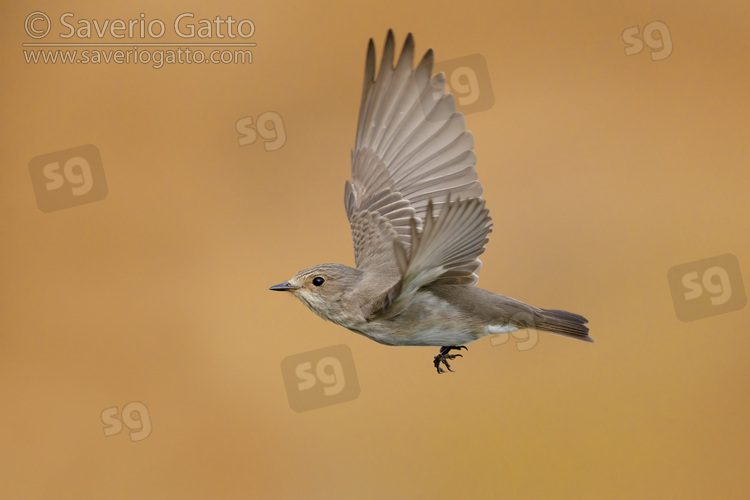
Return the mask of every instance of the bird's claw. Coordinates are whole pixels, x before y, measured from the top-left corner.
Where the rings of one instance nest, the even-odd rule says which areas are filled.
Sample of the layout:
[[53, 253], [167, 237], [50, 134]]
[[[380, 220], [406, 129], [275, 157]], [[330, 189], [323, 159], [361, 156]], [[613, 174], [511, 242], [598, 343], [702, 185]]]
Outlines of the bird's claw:
[[448, 360], [453, 359], [457, 357], [462, 357], [462, 354], [449, 354], [451, 350], [459, 350], [464, 349], [468, 350], [467, 346], [443, 346], [440, 350], [439, 354], [434, 357], [434, 366], [436, 367], [438, 374], [444, 373], [444, 370], [440, 367], [441, 362], [447, 369], [449, 371], [453, 372], [449, 363], [448, 364]]

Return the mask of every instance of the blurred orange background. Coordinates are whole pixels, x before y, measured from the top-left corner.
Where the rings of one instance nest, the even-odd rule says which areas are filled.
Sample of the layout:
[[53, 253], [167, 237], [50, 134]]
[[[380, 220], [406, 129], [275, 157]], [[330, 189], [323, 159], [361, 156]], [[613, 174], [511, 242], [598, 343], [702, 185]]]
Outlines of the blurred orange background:
[[[576, 1], [563, 7], [555, 3], [394, 1], [286, 5], [270, 2], [122, 2], [118, 5], [82, 1], [3, 4], [0, 14], [4, 165], [1, 183], [2, 274], [0, 326], [0, 478], [4, 498], [741, 498], [750, 495], [749, 308], [688, 322], [677, 320], [666, 273], [674, 266], [732, 252], [750, 277], [748, 94], [748, 5], [736, 3], [638, 1], [615, 6]], [[387, 29], [394, 28], [398, 45], [413, 31], [419, 55], [433, 47], [437, 62], [478, 53], [487, 61], [495, 105], [465, 118], [476, 140], [477, 168], [494, 224], [478, 285], [541, 307], [566, 309], [589, 317], [594, 345], [542, 333], [534, 349], [518, 350], [514, 340], [493, 347], [488, 338], [472, 344], [450, 374], [438, 376], [430, 363], [438, 348], [388, 348], [318, 318], [293, 298], [267, 290], [302, 268], [322, 262], [354, 263], [342, 196], [355, 134], [367, 41], [374, 37], [379, 58]], [[156, 69], [147, 64], [26, 64], [22, 44], [35, 41], [24, 32], [24, 21], [32, 11], [44, 11], [54, 22], [67, 11], [79, 19], [162, 19], [168, 27], [180, 13], [253, 20], [253, 64], [175, 64]], [[361, 394], [349, 402], [298, 413], [290, 408], [280, 366], [284, 357], [343, 343], [352, 350]], [[47, 213], [38, 209], [28, 167], [33, 157], [87, 144], [98, 147], [109, 191], [103, 200]], [[131, 441], [128, 430], [106, 437], [102, 411], [142, 401], [152, 428], [145, 440]], [[262, 139], [241, 147], [236, 122], [270, 111], [279, 115], [287, 142], [267, 152]], [[674, 52], [654, 61], [651, 47], [627, 57], [623, 31], [656, 21], [666, 24]], [[159, 41], [180, 42], [169, 34]]]

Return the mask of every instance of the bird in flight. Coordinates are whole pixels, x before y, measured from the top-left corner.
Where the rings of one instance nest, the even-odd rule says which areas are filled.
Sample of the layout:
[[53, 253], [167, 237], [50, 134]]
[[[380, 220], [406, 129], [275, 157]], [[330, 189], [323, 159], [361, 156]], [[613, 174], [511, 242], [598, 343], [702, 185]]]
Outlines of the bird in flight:
[[439, 354], [431, 361], [439, 374], [451, 369], [449, 361], [462, 355], [450, 352], [467, 348], [463, 345], [490, 334], [509, 333], [526, 327], [592, 342], [585, 317], [565, 311], [536, 308], [521, 301], [476, 287], [481, 261], [492, 225], [477, 176], [473, 136], [466, 128], [464, 117], [456, 108], [453, 95], [447, 92], [444, 73], [432, 75], [434, 58], [431, 48], [414, 69], [414, 41], [410, 33], [394, 67], [394, 34], [389, 30], [377, 74], [374, 42], [370, 40], [367, 52], [364, 82], [355, 144], [352, 153], [352, 178], [345, 184], [345, 206], [352, 233], [356, 268], [340, 264], [321, 264], [300, 271], [290, 279], [269, 289], [290, 292], [319, 316], [380, 343], [393, 346], [440, 346]]

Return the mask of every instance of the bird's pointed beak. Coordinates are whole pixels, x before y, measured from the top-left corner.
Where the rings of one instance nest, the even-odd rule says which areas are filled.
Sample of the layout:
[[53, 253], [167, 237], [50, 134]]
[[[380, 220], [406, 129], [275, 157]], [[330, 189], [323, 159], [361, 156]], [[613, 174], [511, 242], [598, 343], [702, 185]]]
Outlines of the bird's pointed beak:
[[278, 284], [270, 287], [269, 290], [280, 291], [293, 291], [298, 289], [301, 287], [294, 286], [292, 285], [288, 282], [283, 282], [285, 283]]

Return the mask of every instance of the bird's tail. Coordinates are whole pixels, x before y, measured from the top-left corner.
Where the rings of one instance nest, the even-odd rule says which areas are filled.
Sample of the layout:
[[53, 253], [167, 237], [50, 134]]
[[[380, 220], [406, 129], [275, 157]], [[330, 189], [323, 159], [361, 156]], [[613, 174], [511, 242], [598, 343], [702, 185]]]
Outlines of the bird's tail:
[[560, 310], [548, 309], [541, 309], [541, 320], [537, 319], [533, 327], [538, 330], [562, 335], [573, 338], [590, 342], [594, 341], [589, 335], [589, 329], [585, 324], [589, 322], [585, 317], [572, 313]]

